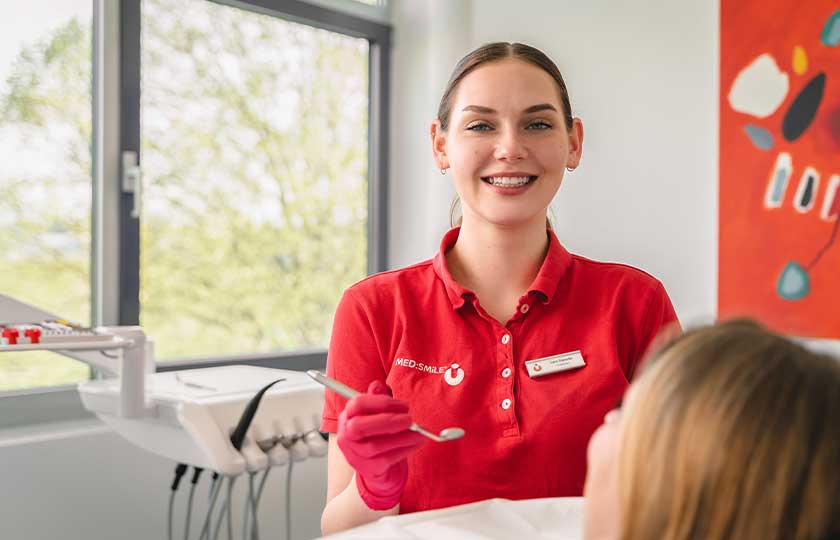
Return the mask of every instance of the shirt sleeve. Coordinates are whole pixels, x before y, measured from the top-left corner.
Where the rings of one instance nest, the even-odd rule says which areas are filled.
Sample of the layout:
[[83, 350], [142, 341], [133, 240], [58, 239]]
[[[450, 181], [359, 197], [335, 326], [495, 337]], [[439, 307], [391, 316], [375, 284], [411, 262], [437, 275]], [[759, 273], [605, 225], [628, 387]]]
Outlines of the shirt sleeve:
[[628, 380], [632, 380], [638, 372], [645, 359], [651, 351], [652, 346], [656, 347], [660, 345], [657, 338], [661, 339], [682, 331], [675, 310], [667, 293], [660, 281], [656, 286], [649, 297], [646, 309], [639, 328], [639, 336], [638, 347], [630, 364], [627, 376]]
[[[370, 318], [367, 312], [353, 293], [352, 289], [347, 289], [343, 295], [336, 310], [327, 358], [327, 375], [363, 393], [375, 378], [384, 382], [386, 376]], [[326, 388], [320, 431], [333, 433], [337, 431], [338, 417], [346, 404], [347, 399]]]

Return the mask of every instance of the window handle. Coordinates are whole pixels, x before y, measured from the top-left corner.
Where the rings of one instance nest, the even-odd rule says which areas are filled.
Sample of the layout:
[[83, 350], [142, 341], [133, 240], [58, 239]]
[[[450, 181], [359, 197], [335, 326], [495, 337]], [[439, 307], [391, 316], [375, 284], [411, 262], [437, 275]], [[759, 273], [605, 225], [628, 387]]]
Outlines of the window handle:
[[141, 170], [138, 161], [137, 151], [126, 151], [122, 153], [122, 189], [124, 193], [133, 193], [133, 204], [131, 212], [131, 217], [135, 219], [139, 219], [142, 201], [142, 189]]

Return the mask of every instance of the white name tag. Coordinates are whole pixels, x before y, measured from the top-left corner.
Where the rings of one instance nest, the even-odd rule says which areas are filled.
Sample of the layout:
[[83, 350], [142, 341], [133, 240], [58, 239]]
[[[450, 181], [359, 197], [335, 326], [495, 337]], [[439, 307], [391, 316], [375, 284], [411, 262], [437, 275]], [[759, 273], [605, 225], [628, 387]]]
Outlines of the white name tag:
[[531, 378], [535, 378], [554, 373], [564, 371], [580, 368], [586, 365], [581, 352], [578, 350], [553, 356], [527, 361], [525, 363], [528, 374]]

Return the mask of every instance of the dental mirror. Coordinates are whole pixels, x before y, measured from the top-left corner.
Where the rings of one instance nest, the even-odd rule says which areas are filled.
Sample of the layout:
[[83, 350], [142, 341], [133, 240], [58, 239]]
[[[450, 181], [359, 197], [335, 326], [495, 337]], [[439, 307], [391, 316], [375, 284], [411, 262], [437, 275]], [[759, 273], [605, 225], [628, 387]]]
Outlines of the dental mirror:
[[[316, 370], [308, 370], [307, 373], [311, 378], [346, 398], [350, 399], [359, 394], [359, 392], [327, 376], [321, 372]], [[444, 442], [459, 439], [465, 435], [465, 431], [459, 427], [451, 427], [441, 430], [439, 434], [435, 434], [414, 423], [408, 428], [429, 438], [437, 442]]]

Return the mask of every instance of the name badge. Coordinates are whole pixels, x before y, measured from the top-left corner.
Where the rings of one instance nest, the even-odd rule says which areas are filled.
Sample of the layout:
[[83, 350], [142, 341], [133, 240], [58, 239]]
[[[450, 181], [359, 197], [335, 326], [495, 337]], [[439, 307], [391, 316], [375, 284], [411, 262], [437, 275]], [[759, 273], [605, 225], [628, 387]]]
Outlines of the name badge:
[[524, 362], [528, 373], [531, 378], [536, 378], [555, 373], [584, 367], [586, 364], [580, 350], [542, 358]]

